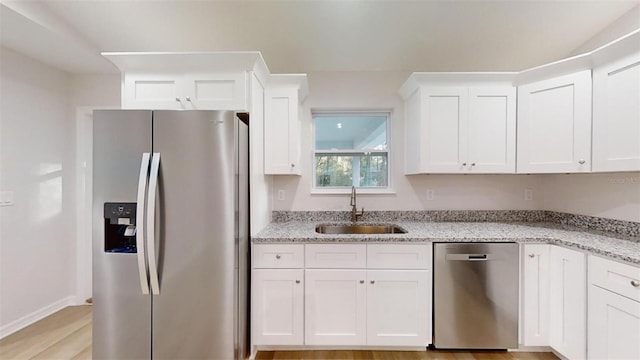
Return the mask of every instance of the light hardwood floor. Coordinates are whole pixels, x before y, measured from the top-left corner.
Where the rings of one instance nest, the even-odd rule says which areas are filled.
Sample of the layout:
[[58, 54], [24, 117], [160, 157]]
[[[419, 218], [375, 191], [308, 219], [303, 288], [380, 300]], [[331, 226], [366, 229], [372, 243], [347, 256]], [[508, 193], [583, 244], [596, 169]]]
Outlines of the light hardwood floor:
[[[0, 359], [5, 360], [41, 359], [54, 360], [78, 360], [91, 359], [91, 306], [76, 306], [66, 308], [40, 321], [5, 338], [0, 341]], [[356, 360], [364, 359], [377, 360], [454, 360], [458, 359], [467, 360], [476, 359], [499, 360], [554, 360], [559, 358], [549, 353], [502, 352], [478, 351], [474, 352], [462, 351], [435, 351], [413, 352], [391, 351], [263, 351], [258, 353], [256, 360]]]

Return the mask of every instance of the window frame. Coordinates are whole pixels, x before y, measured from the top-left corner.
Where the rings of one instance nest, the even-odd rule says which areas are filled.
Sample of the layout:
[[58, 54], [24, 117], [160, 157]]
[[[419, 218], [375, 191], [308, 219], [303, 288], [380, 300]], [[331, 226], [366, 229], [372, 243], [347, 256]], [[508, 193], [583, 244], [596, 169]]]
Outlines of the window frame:
[[[316, 164], [316, 156], [319, 154], [329, 154], [360, 155], [382, 153], [387, 155], [387, 187], [356, 187], [359, 194], [395, 194], [392, 181], [393, 168], [392, 153], [392, 132], [393, 110], [387, 108], [381, 109], [369, 108], [363, 109], [311, 109], [312, 134], [311, 155], [311, 172], [312, 178], [310, 182], [312, 195], [317, 194], [351, 194], [351, 186], [343, 187], [317, 187]], [[369, 149], [357, 150], [352, 149], [342, 150], [320, 150], [316, 149], [316, 128], [317, 130], [316, 117], [326, 115], [350, 117], [363, 116], [386, 116], [386, 150]]]

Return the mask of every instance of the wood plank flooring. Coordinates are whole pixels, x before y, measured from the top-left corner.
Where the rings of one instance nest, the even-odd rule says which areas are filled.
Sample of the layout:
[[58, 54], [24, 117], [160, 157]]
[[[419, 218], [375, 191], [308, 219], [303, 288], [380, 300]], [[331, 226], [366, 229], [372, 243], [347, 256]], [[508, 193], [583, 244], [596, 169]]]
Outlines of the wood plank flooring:
[[[91, 306], [68, 307], [5, 338], [0, 341], [0, 359], [7, 360], [40, 359], [55, 360], [84, 360], [91, 359]], [[551, 353], [501, 352], [489, 351], [432, 351], [416, 352], [394, 351], [340, 351], [327, 350], [323, 351], [260, 351], [255, 360], [411, 360], [472, 360], [476, 359], [497, 360], [554, 360], [559, 359]]]

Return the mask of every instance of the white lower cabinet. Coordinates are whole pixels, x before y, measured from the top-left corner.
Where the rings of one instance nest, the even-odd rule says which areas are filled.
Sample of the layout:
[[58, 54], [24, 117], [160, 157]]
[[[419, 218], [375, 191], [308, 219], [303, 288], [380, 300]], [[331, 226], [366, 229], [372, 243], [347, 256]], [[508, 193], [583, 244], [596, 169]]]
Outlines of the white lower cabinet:
[[324, 269], [322, 270], [305, 270], [306, 281], [305, 292], [306, 297], [305, 320], [305, 344], [310, 345], [366, 345], [366, 271], [362, 270]]
[[549, 254], [551, 245], [545, 244], [524, 244], [522, 254], [522, 308], [521, 324], [522, 334], [522, 344], [526, 346], [549, 346], [549, 340]]
[[[320, 244], [298, 245], [260, 245], [253, 247], [252, 311], [253, 344], [258, 346], [273, 345], [348, 346], [426, 347], [431, 341], [431, 244]], [[287, 269], [283, 267], [304, 267], [304, 269]], [[266, 270], [260, 267], [275, 267]], [[358, 266], [349, 268], [353, 263]], [[304, 246], [304, 253], [299, 247]]]
[[431, 289], [430, 272], [423, 270], [369, 270], [367, 274], [367, 300], [366, 304], [367, 312], [367, 344], [379, 346], [427, 346], [431, 341]]
[[304, 295], [304, 269], [259, 269], [252, 272], [253, 293], [252, 298], [252, 330], [254, 343], [266, 345], [303, 345]]
[[593, 256], [589, 256], [588, 268], [589, 272], [588, 313], [588, 359], [640, 359], [640, 268]]
[[569, 359], [586, 359], [586, 338], [587, 334], [586, 323], [586, 257], [584, 253], [557, 246], [551, 246], [550, 251], [549, 312], [550, 320], [549, 343], [552, 348]]

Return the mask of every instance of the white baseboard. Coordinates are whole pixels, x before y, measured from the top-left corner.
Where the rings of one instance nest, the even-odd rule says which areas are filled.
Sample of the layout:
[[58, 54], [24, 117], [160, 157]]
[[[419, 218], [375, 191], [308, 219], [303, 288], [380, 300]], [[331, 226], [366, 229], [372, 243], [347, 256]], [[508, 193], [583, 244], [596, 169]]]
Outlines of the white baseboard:
[[42, 319], [68, 306], [76, 305], [76, 296], [69, 296], [44, 307], [5, 325], [0, 326], [0, 339], [1, 339], [30, 325], [37, 321]]

